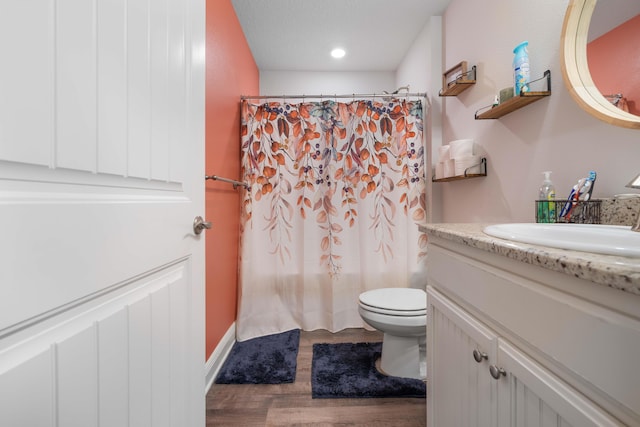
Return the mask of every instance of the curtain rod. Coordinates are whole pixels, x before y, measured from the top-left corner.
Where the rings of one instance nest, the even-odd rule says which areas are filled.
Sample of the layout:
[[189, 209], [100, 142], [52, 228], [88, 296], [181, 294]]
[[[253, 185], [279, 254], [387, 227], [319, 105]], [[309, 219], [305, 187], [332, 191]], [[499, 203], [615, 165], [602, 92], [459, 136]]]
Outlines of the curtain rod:
[[242, 95], [240, 100], [259, 99], [274, 99], [278, 98], [287, 99], [294, 99], [317, 98], [323, 99], [325, 98], [329, 100], [339, 98], [388, 98], [411, 97], [422, 97], [427, 98], [427, 93], [399, 93], [395, 94], [382, 92], [384, 93], [362, 94], [348, 94], [334, 95], [325, 94], [315, 95], [276, 95], [272, 96], [266, 95], [248, 96]]
[[216, 180], [232, 184], [234, 189], [237, 189], [238, 186], [241, 186], [247, 189], [249, 189], [250, 188], [248, 184], [244, 182], [239, 181], [218, 176], [214, 175], [208, 176], [206, 174], [205, 178], [205, 182], [207, 180]]

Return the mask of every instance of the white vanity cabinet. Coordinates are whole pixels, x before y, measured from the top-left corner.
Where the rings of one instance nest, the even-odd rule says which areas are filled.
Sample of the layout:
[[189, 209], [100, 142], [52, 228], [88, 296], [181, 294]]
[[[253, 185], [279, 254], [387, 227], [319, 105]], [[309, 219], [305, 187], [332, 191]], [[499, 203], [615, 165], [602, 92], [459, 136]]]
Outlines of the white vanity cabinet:
[[430, 235], [428, 252], [427, 413], [429, 427], [470, 426], [537, 426], [640, 426], [640, 297], [499, 255]]

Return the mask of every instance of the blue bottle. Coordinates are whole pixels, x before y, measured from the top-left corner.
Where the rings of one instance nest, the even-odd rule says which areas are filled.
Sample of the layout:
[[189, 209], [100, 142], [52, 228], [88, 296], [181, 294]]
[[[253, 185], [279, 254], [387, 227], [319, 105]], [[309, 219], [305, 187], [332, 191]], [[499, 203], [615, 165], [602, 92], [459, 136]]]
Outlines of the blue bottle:
[[524, 41], [517, 46], [513, 51], [515, 55], [513, 62], [514, 78], [514, 95], [519, 96], [523, 92], [528, 92], [529, 90], [528, 84], [530, 80], [530, 69], [528, 53], [528, 41]]

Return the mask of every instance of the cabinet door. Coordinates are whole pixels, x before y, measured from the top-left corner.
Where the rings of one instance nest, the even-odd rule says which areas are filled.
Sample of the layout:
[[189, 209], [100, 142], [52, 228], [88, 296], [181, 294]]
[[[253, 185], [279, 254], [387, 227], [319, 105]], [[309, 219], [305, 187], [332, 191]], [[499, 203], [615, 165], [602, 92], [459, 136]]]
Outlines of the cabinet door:
[[428, 309], [427, 356], [428, 360], [427, 379], [427, 403], [428, 425], [436, 427], [443, 426], [496, 426], [496, 414], [497, 382], [488, 374], [489, 364], [494, 362], [496, 358], [497, 339], [495, 334], [454, 303], [433, 288], [428, 287]]
[[622, 426], [623, 424], [617, 421], [582, 395], [514, 347], [502, 339], [498, 341], [498, 363], [494, 368], [494, 375], [500, 376], [498, 390], [498, 405], [499, 427], [570, 427], [589, 427]]

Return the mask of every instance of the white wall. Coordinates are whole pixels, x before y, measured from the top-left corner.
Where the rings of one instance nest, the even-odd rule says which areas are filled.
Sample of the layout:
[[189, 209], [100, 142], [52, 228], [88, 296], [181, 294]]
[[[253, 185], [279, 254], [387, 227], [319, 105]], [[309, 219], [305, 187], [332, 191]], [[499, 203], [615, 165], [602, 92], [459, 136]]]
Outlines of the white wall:
[[[430, 103], [430, 113], [425, 133], [426, 139], [426, 152], [431, 153], [431, 157], [424, 160], [428, 163], [427, 172], [427, 177], [433, 176], [431, 168], [438, 152], [438, 148], [442, 143], [442, 98], [437, 95], [442, 81], [442, 17], [437, 16], [430, 19], [407, 52], [396, 72], [396, 86], [400, 87], [409, 85], [411, 92], [426, 92]], [[430, 218], [432, 222], [442, 222], [442, 214], [441, 187], [437, 185], [432, 185], [428, 177], [427, 185], [428, 203], [430, 207]]]
[[410, 85], [411, 92], [426, 92], [431, 103], [432, 119], [432, 136], [435, 153], [439, 152], [436, 147], [440, 145], [441, 137], [441, 110], [442, 98], [437, 95], [442, 79], [442, 17], [437, 16], [430, 19], [407, 52], [396, 72], [396, 87]]
[[[434, 184], [442, 187], [444, 222], [497, 222], [534, 220], [534, 201], [545, 170], [551, 170], [559, 197], [566, 197], [572, 185], [592, 169], [599, 173], [593, 197], [605, 197], [627, 192], [638, 192], [624, 187], [640, 170], [640, 135], [638, 131], [613, 126], [602, 122], [584, 112], [571, 97], [563, 82], [559, 58], [561, 30], [568, 0], [539, 0], [534, 8], [529, 0], [484, 0], [452, 0], [443, 18], [445, 69], [463, 60], [478, 66], [478, 84], [456, 97], [445, 98], [443, 108], [443, 136], [445, 142], [461, 138], [475, 138], [488, 157], [488, 177]], [[546, 68], [551, 70], [553, 95], [496, 120], [474, 120], [474, 111], [491, 103], [494, 95], [501, 89], [512, 85], [511, 65], [514, 47], [523, 40], [529, 41], [532, 76], [541, 76]]]
[[260, 70], [260, 95], [273, 95], [320, 94], [324, 95], [345, 94], [359, 94], [380, 93], [384, 91], [393, 92], [396, 88], [395, 73], [391, 71], [385, 72], [338, 72], [266, 71]]

